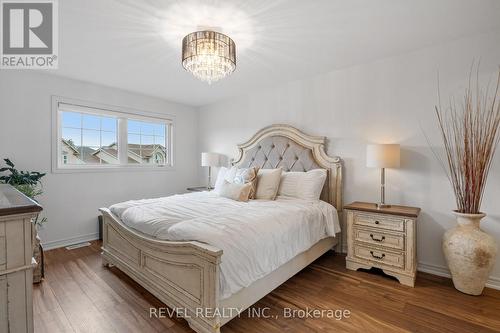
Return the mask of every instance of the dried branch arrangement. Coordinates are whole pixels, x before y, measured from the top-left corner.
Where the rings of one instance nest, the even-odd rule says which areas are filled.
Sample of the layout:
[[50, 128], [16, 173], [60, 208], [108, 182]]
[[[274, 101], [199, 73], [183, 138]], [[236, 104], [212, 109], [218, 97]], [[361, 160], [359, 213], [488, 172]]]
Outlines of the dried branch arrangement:
[[445, 149], [445, 170], [453, 188], [456, 199], [457, 212], [474, 214], [479, 212], [487, 179], [496, 149], [500, 139], [500, 99], [499, 95], [500, 77], [500, 68], [494, 93], [490, 94], [489, 86], [484, 89], [479, 86], [479, 65], [476, 77], [476, 83], [472, 82], [472, 70], [469, 79], [469, 85], [465, 92], [463, 103], [457, 107], [453, 100], [449, 102], [449, 107], [444, 111], [440, 105], [435, 107], [437, 117]]

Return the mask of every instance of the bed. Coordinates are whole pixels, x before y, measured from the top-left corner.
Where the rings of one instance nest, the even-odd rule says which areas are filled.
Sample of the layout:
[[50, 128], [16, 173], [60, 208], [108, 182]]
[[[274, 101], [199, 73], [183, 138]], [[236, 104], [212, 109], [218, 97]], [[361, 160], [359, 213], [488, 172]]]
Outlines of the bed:
[[[210, 238], [193, 241], [176, 240], [189, 237], [189, 226], [205, 226], [209, 219], [197, 224], [189, 224], [176, 233], [173, 228], [163, 235], [157, 230], [153, 233], [130, 224], [127, 215], [135, 209], [122, 210], [118, 207], [99, 209], [104, 216], [102, 258], [104, 265], [115, 266], [128, 275], [187, 320], [191, 328], [200, 333], [220, 333], [220, 327], [301, 270], [327, 251], [336, 247], [341, 248], [341, 238], [336, 229], [327, 236], [317, 239], [313, 237], [308, 241], [314, 243], [303, 248], [297, 247], [293, 257], [283, 257], [284, 263], [264, 265], [268, 270], [263, 276], [256, 275], [252, 281], [229, 284], [228, 262], [234, 261], [227, 250], [230, 241], [221, 238], [218, 247]], [[270, 168], [283, 167], [284, 171], [307, 171], [320, 168], [327, 170], [327, 176], [320, 200], [335, 206], [337, 215], [342, 213], [342, 165], [340, 157], [330, 157], [325, 153], [325, 137], [310, 136], [289, 125], [272, 125], [261, 130], [245, 143], [238, 145], [239, 156], [232, 164], [239, 167], [251, 167]], [[200, 193], [190, 196], [178, 196], [156, 199], [168, 201], [169, 205], [180, 205], [185, 214], [195, 214], [194, 203], [202, 208], [204, 202], [220, 206], [220, 217], [238, 219], [237, 214], [230, 213], [239, 209], [250, 209], [264, 214], [279, 213], [273, 217], [278, 221], [280, 216], [286, 220], [286, 210], [281, 212], [277, 209], [299, 209], [301, 205], [305, 207], [310, 204], [279, 199], [274, 203], [255, 201], [242, 206], [224, 201], [209, 193]], [[321, 212], [325, 205], [315, 204], [310, 210], [313, 217]], [[256, 239], [257, 231], [248, 228], [248, 239]], [[138, 206], [154, 203], [147, 201], [132, 204]], [[239, 229], [241, 235], [246, 229]], [[261, 244], [266, 245], [262, 236]], [[259, 222], [257, 215], [255, 223]], [[202, 217], [194, 216], [198, 220]]]

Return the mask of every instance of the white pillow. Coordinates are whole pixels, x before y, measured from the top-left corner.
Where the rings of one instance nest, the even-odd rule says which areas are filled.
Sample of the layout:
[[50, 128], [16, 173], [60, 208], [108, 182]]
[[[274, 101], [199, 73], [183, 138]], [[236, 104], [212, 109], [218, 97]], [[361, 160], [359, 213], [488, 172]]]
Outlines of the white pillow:
[[314, 169], [307, 172], [286, 172], [281, 175], [281, 180], [278, 192], [278, 195], [282, 196], [286, 196], [309, 200], [319, 200], [327, 174], [326, 169]]
[[252, 183], [248, 183], [244, 184], [232, 183], [225, 180], [222, 185], [219, 190], [220, 190], [219, 195], [233, 200], [239, 201], [243, 201], [245, 202], [249, 200], [251, 189], [252, 191]]
[[257, 186], [255, 198], [256, 199], [274, 200], [278, 192], [279, 187], [282, 173], [282, 167], [277, 169], [259, 169], [257, 176]]
[[224, 182], [225, 178], [226, 175], [229, 169], [225, 167], [221, 167], [219, 170], [216, 181], [214, 187], [214, 192], [219, 193], [219, 191]]

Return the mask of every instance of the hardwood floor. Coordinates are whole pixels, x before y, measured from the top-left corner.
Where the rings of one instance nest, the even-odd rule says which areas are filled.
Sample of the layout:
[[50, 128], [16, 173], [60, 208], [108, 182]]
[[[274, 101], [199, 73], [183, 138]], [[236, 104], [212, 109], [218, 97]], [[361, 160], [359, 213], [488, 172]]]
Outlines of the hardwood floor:
[[[372, 273], [346, 271], [344, 257], [328, 253], [261, 300], [253, 306], [272, 318], [257, 318], [250, 316], [247, 312], [222, 327], [222, 333], [239, 332], [439, 332], [500, 332], [500, 291], [488, 289], [479, 297], [465, 295], [455, 290], [450, 280], [419, 272], [415, 288], [406, 287], [389, 278]], [[117, 269], [102, 267], [99, 253], [101, 243], [93, 242], [91, 246], [73, 250], [58, 249], [46, 252], [46, 279], [34, 288], [34, 306], [35, 332], [192, 332], [185, 321], [179, 318], [150, 318], [150, 307], [159, 308], [165, 305]], [[285, 309], [313, 309], [350, 310], [350, 317], [338, 320], [326, 312], [324, 318], [285, 318]]]

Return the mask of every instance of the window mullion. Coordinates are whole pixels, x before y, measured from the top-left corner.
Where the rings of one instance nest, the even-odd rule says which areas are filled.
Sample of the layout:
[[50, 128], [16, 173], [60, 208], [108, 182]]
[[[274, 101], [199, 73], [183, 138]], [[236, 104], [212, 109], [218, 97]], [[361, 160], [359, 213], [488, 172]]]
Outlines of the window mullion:
[[118, 154], [119, 164], [124, 165], [126, 165], [128, 161], [128, 150], [127, 119], [122, 117], [121, 116], [118, 120]]
[[172, 144], [173, 140], [173, 128], [172, 123], [166, 124], [164, 136], [165, 141], [166, 157], [166, 164], [170, 165], [171, 166], [173, 165], [172, 160], [173, 162], [173, 148]]

